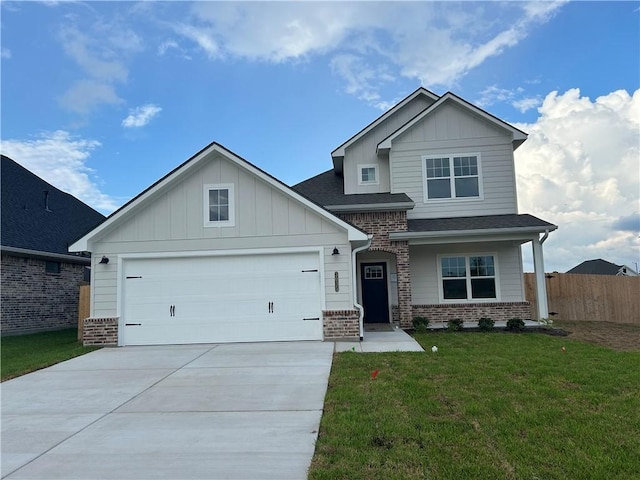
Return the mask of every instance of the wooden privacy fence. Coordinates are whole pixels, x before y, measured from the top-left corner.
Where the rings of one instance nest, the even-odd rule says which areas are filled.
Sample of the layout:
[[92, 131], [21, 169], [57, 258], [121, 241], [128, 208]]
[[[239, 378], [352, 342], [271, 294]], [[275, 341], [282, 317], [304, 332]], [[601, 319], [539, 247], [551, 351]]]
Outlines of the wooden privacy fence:
[[[572, 274], [552, 273], [547, 275], [546, 284], [549, 308], [549, 312], [556, 312], [556, 315], [550, 315], [550, 319], [582, 321], [605, 321], [617, 323], [629, 323], [640, 324], [640, 277], [631, 277], [604, 275]], [[536, 302], [535, 275], [528, 272], [525, 276], [525, 291], [526, 299], [532, 304], [532, 313], [537, 311]]]
[[83, 334], [83, 319], [90, 317], [90, 285], [81, 285], [80, 288], [78, 308], [78, 340], [82, 340]]

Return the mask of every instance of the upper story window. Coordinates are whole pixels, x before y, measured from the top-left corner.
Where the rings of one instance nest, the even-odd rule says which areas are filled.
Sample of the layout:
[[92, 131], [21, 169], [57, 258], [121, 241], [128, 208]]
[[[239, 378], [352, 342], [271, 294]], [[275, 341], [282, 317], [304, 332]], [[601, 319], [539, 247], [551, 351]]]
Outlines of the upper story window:
[[204, 223], [206, 227], [219, 226], [235, 226], [235, 204], [234, 189], [232, 184], [212, 184], [204, 186], [204, 212], [205, 214]]
[[464, 155], [432, 156], [423, 156], [425, 196], [425, 201], [443, 199], [470, 199], [482, 197], [480, 154], [466, 154]]
[[359, 185], [378, 184], [379, 182], [378, 173], [378, 169], [377, 165], [358, 165], [359, 173], [358, 181]]

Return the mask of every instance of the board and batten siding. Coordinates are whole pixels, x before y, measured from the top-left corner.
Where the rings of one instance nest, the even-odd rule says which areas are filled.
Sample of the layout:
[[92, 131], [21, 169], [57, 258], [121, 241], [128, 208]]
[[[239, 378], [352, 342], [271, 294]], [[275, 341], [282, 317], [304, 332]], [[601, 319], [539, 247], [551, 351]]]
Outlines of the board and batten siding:
[[[452, 104], [444, 104], [440, 108], [394, 140], [390, 153], [391, 193], [407, 193], [415, 203], [415, 207], [408, 212], [408, 218], [433, 218], [480, 215], [512, 214], [517, 213], [517, 201], [513, 150], [510, 133]], [[426, 155], [480, 154], [483, 199], [457, 199], [425, 202], [422, 157]]]
[[410, 262], [412, 289], [412, 301], [413, 305], [428, 304], [437, 304], [441, 303], [439, 298], [438, 255], [455, 255], [492, 254], [496, 255], [497, 270], [500, 290], [500, 302], [525, 302], [521, 251], [520, 246], [515, 246], [508, 242], [487, 242], [485, 243], [470, 243], [446, 245], [424, 245], [410, 246]]
[[[432, 104], [433, 100], [420, 96], [389, 117], [351, 145], [346, 148], [343, 167], [344, 187], [345, 194], [366, 193], [384, 193], [390, 191], [389, 163], [386, 158], [381, 160], [377, 155], [376, 151], [378, 143], [398, 129], [412, 118]], [[359, 172], [358, 165], [378, 165], [379, 183], [375, 185], [358, 185]]]
[[[105, 231], [101, 236], [93, 241], [92, 270], [92, 317], [117, 316], [118, 258], [120, 254], [179, 253], [192, 252], [240, 251], [296, 248], [323, 249], [326, 309], [352, 309], [353, 305], [351, 289], [350, 246], [347, 237], [347, 232], [307, 207], [235, 164], [217, 154], [195, 171], [190, 172], [142, 204], [113, 228]], [[204, 227], [204, 184], [233, 184], [235, 200], [235, 225], [230, 227]], [[103, 255], [110, 258], [109, 264], [98, 264]], [[339, 276], [339, 291], [335, 292], [335, 271]], [[341, 255], [331, 255], [335, 246], [340, 250]]]

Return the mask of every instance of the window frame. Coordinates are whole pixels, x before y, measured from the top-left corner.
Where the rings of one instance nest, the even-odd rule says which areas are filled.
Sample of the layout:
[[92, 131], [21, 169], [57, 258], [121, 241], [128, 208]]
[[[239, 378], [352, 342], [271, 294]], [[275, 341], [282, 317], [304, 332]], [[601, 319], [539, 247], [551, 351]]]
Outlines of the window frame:
[[[203, 187], [203, 207], [204, 227], [231, 227], [235, 226], [235, 199], [234, 184], [228, 183], [221, 183], [217, 184], [205, 184]], [[210, 220], [209, 212], [210, 214], [209, 193], [213, 190], [228, 190], [228, 207], [229, 211], [228, 220], [224, 220], [214, 221]]]
[[[434, 155], [422, 155], [421, 159], [422, 167], [423, 191], [424, 203], [450, 202], [462, 202], [484, 200], [481, 153], [477, 152], [470, 152], [468, 153], [458, 153]], [[427, 163], [427, 159], [448, 159], [450, 174], [448, 177], [437, 177], [444, 179], [448, 178], [450, 187], [451, 196], [443, 198], [429, 198], [428, 190]], [[462, 157], [476, 157], [478, 174], [476, 175], [462, 176], [456, 177], [454, 167], [454, 158], [459, 158]], [[477, 178], [478, 180], [478, 196], [456, 196], [455, 181], [458, 178]]]
[[[364, 185], [362, 186], [371, 185], [379, 185], [380, 181], [379, 174], [379, 164], [359, 164], [358, 167], [358, 185]], [[375, 175], [375, 181], [364, 181], [362, 178], [362, 174], [364, 169], [374, 169]]]
[[[498, 256], [496, 252], [475, 252], [471, 253], [454, 253], [438, 254], [436, 264], [438, 281], [439, 303], [493, 303], [501, 301], [500, 282], [500, 272], [498, 262]], [[444, 280], [447, 278], [463, 278], [461, 277], [443, 277], [442, 272], [442, 258], [455, 258], [462, 257], [465, 259], [465, 277], [467, 294], [466, 299], [445, 299], [444, 294]], [[479, 278], [493, 278], [495, 283], [495, 297], [491, 298], [472, 298], [472, 280]], [[475, 257], [493, 257], [494, 276], [471, 276], [471, 265], [470, 258]]]

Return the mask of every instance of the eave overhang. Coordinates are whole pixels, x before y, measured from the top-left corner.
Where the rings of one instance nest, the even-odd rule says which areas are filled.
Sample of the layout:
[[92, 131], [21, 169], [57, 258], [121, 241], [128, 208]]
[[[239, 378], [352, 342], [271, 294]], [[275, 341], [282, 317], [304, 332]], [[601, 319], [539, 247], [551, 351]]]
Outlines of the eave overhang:
[[491, 241], [508, 241], [520, 243], [525, 243], [532, 240], [542, 233], [549, 232], [556, 230], [558, 226], [546, 226], [479, 229], [455, 230], [429, 231], [402, 231], [389, 233], [389, 239], [397, 241], [399, 240], [408, 241], [410, 245], [457, 243], [469, 243]]
[[0, 246], [0, 252], [19, 257], [30, 258], [35, 258], [43, 260], [47, 260], [56, 261], [86, 265], [90, 265], [91, 261], [90, 256], [75, 255], [71, 254], [67, 255], [58, 253], [47, 252], [7, 246]]
[[361, 212], [384, 211], [407, 211], [413, 209], [416, 203], [398, 202], [396, 203], [370, 204], [335, 205], [327, 205], [323, 207], [332, 212], [346, 213], [349, 212]]

